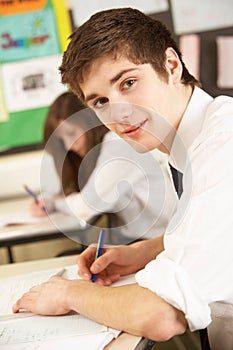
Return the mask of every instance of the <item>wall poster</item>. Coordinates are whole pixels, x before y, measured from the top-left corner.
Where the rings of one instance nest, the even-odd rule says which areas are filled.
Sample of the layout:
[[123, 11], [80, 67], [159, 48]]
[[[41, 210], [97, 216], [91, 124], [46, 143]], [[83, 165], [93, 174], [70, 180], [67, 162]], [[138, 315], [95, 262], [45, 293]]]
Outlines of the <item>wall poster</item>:
[[28, 1], [16, 0], [6, 1], [0, 0], [0, 84], [2, 92], [0, 99], [3, 103], [0, 109], [0, 150], [42, 143], [42, 139], [43, 125], [49, 106], [56, 97], [66, 89], [60, 82], [60, 75], [58, 69], [61, 61], [62, 53], [66, 48], [71, 30], [71, 23], [68, 11], [65, 5], [65, 0], [26, 0]]

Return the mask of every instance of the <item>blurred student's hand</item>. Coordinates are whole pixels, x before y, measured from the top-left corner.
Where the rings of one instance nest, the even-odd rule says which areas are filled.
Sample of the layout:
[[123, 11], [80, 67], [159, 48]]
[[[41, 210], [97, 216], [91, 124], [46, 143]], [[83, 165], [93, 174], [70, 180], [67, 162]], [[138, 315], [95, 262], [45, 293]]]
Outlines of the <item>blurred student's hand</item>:
[[47, 215], [47, 213], [45, 209], [45, 204], [43, 200], [42, 199], [38, 199], [38, 200], [36, 203], [34, 200], [30, 202], [29, 206], [29, 210], [30, 214], [34, 217], [42, 217]]

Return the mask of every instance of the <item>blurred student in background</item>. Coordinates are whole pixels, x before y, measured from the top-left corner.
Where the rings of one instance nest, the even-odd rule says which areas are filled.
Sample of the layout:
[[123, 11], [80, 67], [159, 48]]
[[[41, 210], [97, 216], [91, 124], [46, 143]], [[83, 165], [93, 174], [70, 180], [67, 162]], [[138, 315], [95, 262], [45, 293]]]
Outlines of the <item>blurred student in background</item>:
[[[53, 181], [48, 181], [49, 175], [46, 161], [42, 162], [41, 179], [41, 197], [38, 203], [31, 202], [30, 211], [33, 216], [44, 216], [54, 211], [54, 210], [75, 215], [79, 218], [87, 220], [100, 213], [111, 213], [111, 226], [114, 233], [125, 238], [130, 241], [136, 239], [153, 237], [162, 235], [173, 212], [177, 197], [174, 190], [172, 182], [166, 169], [163, 165], [164, 159], [159, 152], [156, 154], [157, 160], [150, 154], [140, 154], [135, 151], [123, 140], [103, 125], [92, 110], [86, 108], [78, 98], [71, 92], [65, 92], [56, 99], [50, 107], [44, 126], [44, 140], [46, 152], [52, 156], [60, 186], [56, 186], [55, 175]], [[46, 211], [42, 209], [46, 206]]]

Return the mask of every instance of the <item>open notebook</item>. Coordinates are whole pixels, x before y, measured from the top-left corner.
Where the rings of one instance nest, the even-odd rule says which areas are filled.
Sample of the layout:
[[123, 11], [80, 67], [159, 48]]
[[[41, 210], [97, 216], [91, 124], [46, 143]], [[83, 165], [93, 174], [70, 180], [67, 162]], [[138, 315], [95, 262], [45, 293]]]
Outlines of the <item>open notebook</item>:
[[23, 212], [20, 212], [16, 213], [9, 213], [4, 215], [0, 215], [0, 227], [16, 225], [20, 225], [20, 224], [24, 225], [25, 224], [29, 224], [41, 222], [45, 222], [49, 220], [47, 216], [38, 218], [34, 217], [32, 217], [29, 213]]
[[[118, 336], [121, 331], [111, 329], [74, 312], [63, 316], [40, 316], [27, 313], [12, 314], [12, 306], [17, 299], [32, 286], [43, 282], [55, 274], [61, 275], [67, 279], [77, 279], [77, 265], [72, 265], [62, 269], [54, 269], [29, 273], [8, 278], [1, 279], [0, 302], [0, 348], [7, 350], [32, 350], [63, 349], [69, 345], [69, 350], [77, 349], [100, 350], [114, 338]], [[114, 284], [116, 286], [135, 282], [134, 275], [123, 278]]]

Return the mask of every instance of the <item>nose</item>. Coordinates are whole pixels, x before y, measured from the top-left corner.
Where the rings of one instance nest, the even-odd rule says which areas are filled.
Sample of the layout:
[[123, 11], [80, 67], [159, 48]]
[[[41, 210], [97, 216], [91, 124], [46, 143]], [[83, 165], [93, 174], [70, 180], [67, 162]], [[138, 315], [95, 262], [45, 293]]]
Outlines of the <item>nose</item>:
[[133, 110], [133, 105], [127, 102], [109, 102], [108, 107], [104, 112], [104, 116], [105, 122], [110, 123], [116, 123], [129, 124]]

